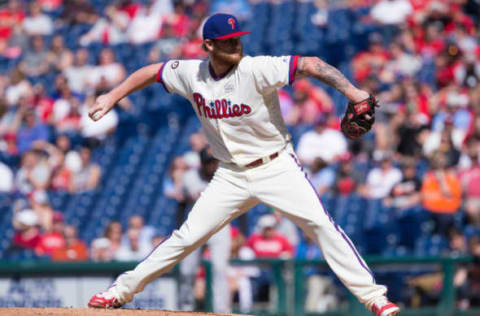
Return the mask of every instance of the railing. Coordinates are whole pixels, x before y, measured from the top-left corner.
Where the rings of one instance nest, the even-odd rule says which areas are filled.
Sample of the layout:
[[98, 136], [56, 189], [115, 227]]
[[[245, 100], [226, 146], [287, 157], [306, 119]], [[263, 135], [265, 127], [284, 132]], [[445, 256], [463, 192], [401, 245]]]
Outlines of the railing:
[[[348, 309], [319, 314], [306, 313], [304, 308], [305, 296], [305, 281], [304, 268], [309, 266], [326, 267], [327, 263], [323, 260], [290, 260], [265, 259], [261, 260], [250, 260], [246, 261], [232, 260], [232, 265], [253, 265], [268, 266], [273, 270], [274, 284], [277, 292], [275, 306], [275, 310], [269, 314], [304, 316], [322, 315], [329, 316], [342, 315], [357, 316], [372, 315], [350, 294]], [[480, 315], [480, 309], [461, 311], [455, 308], [456, 292], [453, 284], [453, 280], [457, 264], [473, 263], [473, 259], [469, 257], [450, 258], [446, 257], [429, 257], [425, 258], [405, 257], [388, 258], [380, 257], [371, 257], [366, 260], [371, 267], [395, 265], [395, 269], [400, 265], [427, 265], [440, 267], [443, 273], [443, 288], [438, 306], [415, 309], [405, 308], [400, 315], [452, 316]], [[0, 261], [0, 276], [65, 275], [115, 275], [134, 268], [137, 264], [133, 262], [119, 262], [97, 263], [88, 262], [68, 263], [55, 263], [44, 261], [26, 261], [12, 262]], [[206, 311], [212, 311], [212, 271], [210, 262], [204, 261], [206, 268], [207, 287], [206, 292]], [[288, 283], [284, 276], [287, 271], [293, 272], [293, 281]], [[288, 284], [293, 285], [291, 289]]]
[[[305, 277], [303, 269], [307, 266], [328, 266], [325, 260], [273, 260], [252, 260], [246, 261], [232, 260], [232, 264], [237, 265], [268, 265], [273, 269], [275, 286], [277, 291], [277, 299], [276, 310], [272, 313], [275, 315], [289, 315], [302, 316], [306, 315], [311, 316], [315, 315], [330, 316], [366, 316], [371, 314], [353, 295], [349, 295], [349, 299], [348, 310], [339, 310], [320, 314], [308, 313], [304, 310], [305, 300]], [[480, 309], [473, 309], [466, 311], [461, 311], [456, 308], [456, 291], [453, 284], [455, 272], [455, 265], [465, 263], [472, 263], [473, 259], [469, 257], [460, 257], [456, 258], [444, 257], [427, 257], [423, 258], [411, 257], [397, 257], [393, 258], [379, 257], [369, 257], [366, 261], [370, 266], [374, 267], [380, 265], [409, 265], [413, 264], [430, 265], [440, 265], [443, 275], [443, 286], [441, 294], [440, 302], [436, 307], [412, 308], [403, 308], [401, 315], [446, 316], [455, 316], [480, 315]], [[287, 300], [286, 280], [282, 277], [286, 267], [293, 267], [293, 299]], [[211, 299], [211, 274], [209, 267], [210, 263], [205, 261], [207, 268], [207, 282], [208, 286], [207, 293], [207, 299]], [[211, 301], [206, 305], [211, 308]]]

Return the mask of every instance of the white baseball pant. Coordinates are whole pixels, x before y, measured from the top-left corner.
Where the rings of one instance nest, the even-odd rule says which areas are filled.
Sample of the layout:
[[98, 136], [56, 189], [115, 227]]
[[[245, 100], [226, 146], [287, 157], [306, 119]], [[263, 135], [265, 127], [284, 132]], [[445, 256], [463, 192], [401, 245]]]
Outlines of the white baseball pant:
[[134, 294], [143, 290], [145, 285], [166, 272], [195, 249], [206, 242], [214, 234], [232, 220], [246, 212], [260, 201], [276, 209], [299, 226], [312, 240], [318, 244], [328, 264], [343, 283], [361, 302], [369, 306], [379, 297], [385, 295], [387, 290], [385, 286], [377, 285], [371, 272], [347, 236], [324, 209], [315, 190], [309, 181], [298, 162], [292, 148], [288, 146], [276, 159], [254, 168], [245, 168], [221, 162], [212, 180], [195, 204], [182, 226], [176, 230], [143, 261], [134, 269], [119, 276], [112, 287], [121, 303], [132, 301]]

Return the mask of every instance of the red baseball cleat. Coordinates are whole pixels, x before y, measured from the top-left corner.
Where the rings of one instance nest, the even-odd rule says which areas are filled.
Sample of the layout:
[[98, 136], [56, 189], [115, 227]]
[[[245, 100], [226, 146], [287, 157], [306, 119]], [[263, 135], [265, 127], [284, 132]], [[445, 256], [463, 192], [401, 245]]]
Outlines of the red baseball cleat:
[[379, 302], [372, 305], [371, 310], [377, 316], [394, 316], [399, 314], [400, 308], [396, 305], [386, 300]]
[[91, 298], [88, 304], [88, 307], [93, 308], [100, 308], [105, 309], [120, 308], [123, 304], [120, 303], [114, 296], [107, 292], [103, 292], [95, 295]]

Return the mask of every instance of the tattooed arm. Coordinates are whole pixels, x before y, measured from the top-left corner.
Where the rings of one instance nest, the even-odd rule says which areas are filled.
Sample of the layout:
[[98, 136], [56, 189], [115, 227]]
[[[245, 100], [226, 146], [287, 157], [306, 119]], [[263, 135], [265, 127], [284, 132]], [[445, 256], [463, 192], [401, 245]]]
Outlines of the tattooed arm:
[[310, 76], [320, 81], [333, 87], [342, 93], [352, 102], [358, 102], [368, 98], [369, 94], [368, 92], [356, 88], [339, 70], [318, 58], [319, 57], [301, 57], [298, 62], [298, 66], [296, 72], [296, 78]]

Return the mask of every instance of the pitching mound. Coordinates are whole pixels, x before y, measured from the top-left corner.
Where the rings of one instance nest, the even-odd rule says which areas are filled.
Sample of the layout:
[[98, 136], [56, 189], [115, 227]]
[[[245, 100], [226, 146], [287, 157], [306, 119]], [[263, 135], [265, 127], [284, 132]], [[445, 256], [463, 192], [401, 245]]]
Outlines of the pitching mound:
[[85, 308], [81, 309], [77, 308], [0, 308], [0, 315], [5, 316], [83, 316], [124, 316], [122, 315], [129, 316], [171, 316], [229, 316], [225, 314], [202, 313], [154, 310], [121, 309], [110, 310], [94, 309]]

